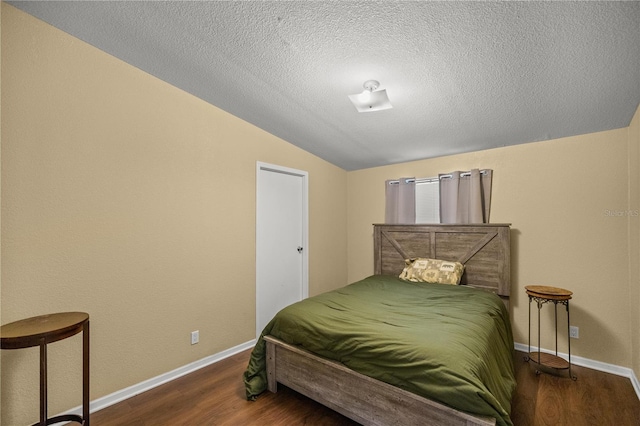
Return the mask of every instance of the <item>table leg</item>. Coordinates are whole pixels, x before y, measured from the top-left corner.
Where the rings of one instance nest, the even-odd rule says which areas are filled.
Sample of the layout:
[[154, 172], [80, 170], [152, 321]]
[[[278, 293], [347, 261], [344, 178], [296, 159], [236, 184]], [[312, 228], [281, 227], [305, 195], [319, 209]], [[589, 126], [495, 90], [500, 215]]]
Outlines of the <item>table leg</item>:
[[570, 316], [569, 303], [568, 299], [566, 303], [567, 317], [567, 329], [568, 351], [569, 373], [569, 375], [572, 380], [577, 380], [577, 377], [572, 374], [571, 350], [571, 343], [570, 322]]
[[540, 356], [541, 345], [540, 340], [540, 312], [542, 304], [539, 299], [538, 301], [537, 299], [538, 319], [538, 366], [540, 366], [541, 365]]
[[558, 354], [558, 327], [557, 308], [557, 303], [558, 302], [554, 301], [554, 310], [555, 330], [555, 355], [557, 358]]
[[528, 346], [527, 361], [531, 354], [531, 321], [531, 298], [529, 295], [529, 303], [528, 310], [529, 314], [528, 329]]
[[47, 345], [44, 338], [40, 340], [40, 409], [40, 425], [46, 426], [47, 422], [47, 403], [48, 405], [47, 396]]
[[90, 371], [89, 367], [90, 357], [90, 348], [89, 321], [87, 320], [83, 327], [83, 426], [90, 426]]

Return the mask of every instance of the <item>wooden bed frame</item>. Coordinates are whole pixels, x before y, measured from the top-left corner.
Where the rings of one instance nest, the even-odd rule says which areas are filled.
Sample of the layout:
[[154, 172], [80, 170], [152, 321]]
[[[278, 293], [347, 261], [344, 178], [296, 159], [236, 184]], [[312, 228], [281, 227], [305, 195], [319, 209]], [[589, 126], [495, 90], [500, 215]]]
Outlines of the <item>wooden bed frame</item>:
[[[353, 371], [342, 364], [313, 354], [296, 346], [291, 345], [266, 335], [268, 388], [272, 393], [277, 391], [278, 382], [364, 425], [496, 425], [495, 419], [465, 413]], [[507, 305], [510, 291], [510, 224], [485, 224], [479, 225], [374, 225], [374, 263], [376, 275], [399, 275], [404, 268], [404, 258], [427, 257], [460, 262], [466, 265], [460, 285], [468, 285], [498, 294]]]

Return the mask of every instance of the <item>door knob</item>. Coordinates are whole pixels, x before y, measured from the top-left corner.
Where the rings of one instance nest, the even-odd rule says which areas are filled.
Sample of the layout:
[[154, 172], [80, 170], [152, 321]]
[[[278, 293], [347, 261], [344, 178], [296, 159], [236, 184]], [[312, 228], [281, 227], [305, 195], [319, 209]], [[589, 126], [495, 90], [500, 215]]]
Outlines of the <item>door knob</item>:
[[297, 250], [299, 253], [302, 253], [303, 249], [303, 247], [299, 246], [298, 245]]

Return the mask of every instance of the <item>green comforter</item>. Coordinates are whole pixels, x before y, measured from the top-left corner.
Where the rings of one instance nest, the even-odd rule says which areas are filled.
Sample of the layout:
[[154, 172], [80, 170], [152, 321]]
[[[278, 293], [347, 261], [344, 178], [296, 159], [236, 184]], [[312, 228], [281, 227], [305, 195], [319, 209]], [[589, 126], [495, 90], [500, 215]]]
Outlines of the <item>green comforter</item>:
[[307, 299], [284, 308], [265, 328], [252, 353], [248, 367], [244, 374], [247, 398], [253, 399], [266, 389], [265, 343], [261, 336], [270, 335], [291, 344], [298, 345], [314, 353], [342, 363], [353, 370], [463, 411], [494, 417], [500, 425], [512, 425], [509, 417], [511, 396], [515, 388], [513, 357], [514, 344], [508, 313], [504, 305], [496, 295], [464, 286], [406, 282], [394, 277], [373, 276], [342, 288]]

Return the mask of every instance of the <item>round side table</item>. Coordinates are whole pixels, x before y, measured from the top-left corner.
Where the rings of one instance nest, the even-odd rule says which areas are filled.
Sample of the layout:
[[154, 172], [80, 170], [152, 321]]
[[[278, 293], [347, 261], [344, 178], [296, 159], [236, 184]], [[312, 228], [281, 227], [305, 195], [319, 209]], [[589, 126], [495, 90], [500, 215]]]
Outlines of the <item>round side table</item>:
[[[529, 299], [529, 349], [528, 354], [525, 358], [526, 361], [532, 361], [540, 366], [544, 366], [557, 370], [563, 370], [568, 369], [569, 375], [573, 380], [577, 380], [576, 376], [572, 375], [571, 368], [571, 360], [570, 337], [569, 329], [570, 325], [570, 320], [569, 301], [572, 297], [572, 292], [562, 288], [547, 286], [524, 286]], [[540, 311], [543, 304], [553, 302], [555, 314], [555, 355], [541, 352], [540, 347]], [[558, 348], [557, 305], [560, 304], [566, 306], [567, 319], [568, 361], [558, 356]], [[531, 304], [532, 300], [536, 302], [538, 310], [538, 348], [537, 352], [531, 353]], [[535, 373], [540, 374], [539, 369]]]
[[[85, 426], [89, 426], [89, 316], [86, 312], [64, 312], [28, 318], [0, 326], [0, 349], [17, 349], [40, 346], [40, 422], [33, 425], [45, 426], [65, 421], [70, 422], [78, 422]], [[52, 418], [47, 418], [47, 344], [55, 342], [75, 335], [81, 331], [83, 332], [83, 416], [73, 414], [56, 416]]]

